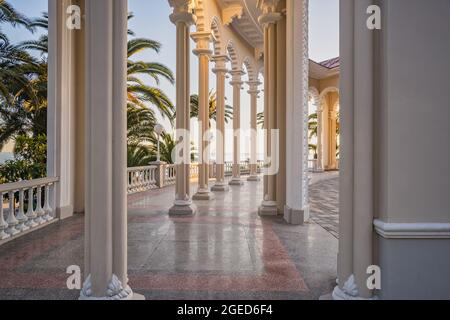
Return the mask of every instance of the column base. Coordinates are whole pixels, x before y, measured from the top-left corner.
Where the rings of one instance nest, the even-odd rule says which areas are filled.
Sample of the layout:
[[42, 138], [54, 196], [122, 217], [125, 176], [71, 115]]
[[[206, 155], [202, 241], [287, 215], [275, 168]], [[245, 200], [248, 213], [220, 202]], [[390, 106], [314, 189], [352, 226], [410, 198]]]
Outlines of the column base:
[[244, 185], [244, 181], [241, 180], [241, 178], [233, 178], [229, 183], [230, 186], [242, 186]]
[[211, 192], [208, 190], [199, 190], [192, 198], [193, 200], [200, 201], [207, 201], [215, 199], [215, 195]]
[[210, 189], [214, 192], [228, 192], [230, 189], [228, 185], [226, 183], [220, 182], [221, 183], [217, 183]]
[[284, 206], [284, 219], [288, 224], [297, 225], [303, 225], [309, 218], [309, 207], [305, 207], [303, 210], [293, 209], [288, 206]]
[[263, 201], [262, 205], [260, 206], [258, 210], [258, 214], [261, 216], [276, 216], [278, 215], [278, 211], [277, 204], [275, 201]]
[[92, 296], [92, 287], [91, 276], [89, 275], [83, 285], [80, 295], [79, 300], [92, 300], [90, 301], [99, 300], [112, 300], [116, 301], [123, 300], [145, 300], [145, 297], [142, 295], [134, 293], [128, 285], [124, 288], [121, 281], [114, 274], [107, 288], [106, 295], [103, 297], [98, 297]]
[[197, 211], [197, 207], [192, 202], [188, 201], [175, 201], [175, 203], [173, 207], [169, 209], [169, 215], [172, 216], [191, 216], [195, 215]]
[[332, 299], [335, 300], [378, 300], [378, 296], [373, 296], [370, 298], [364, 298], [359, 296], [357, 287], [354, 275], [351, 275], [347, 281], [344, 284], [342, 289], [341, 289], [338, 284], [334, 289], [331, 295]]
[[261, 177], [256, 175], [254, 176], [252, 176], [248, 177], [247, 181], [252, 182], [257, 182], [261, 181]]

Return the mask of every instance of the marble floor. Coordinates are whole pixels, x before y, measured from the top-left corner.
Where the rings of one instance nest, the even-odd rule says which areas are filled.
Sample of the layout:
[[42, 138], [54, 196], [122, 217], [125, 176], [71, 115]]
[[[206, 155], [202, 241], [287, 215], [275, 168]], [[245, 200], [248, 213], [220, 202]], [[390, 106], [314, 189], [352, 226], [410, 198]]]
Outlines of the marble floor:
[[[229, 193], [216, 193], [216, 199], [208, 202], [197, 201], [198, 214], [192, 217], [169, 217], [166, 213], [174, 198], [174, 187], [129, 196], [128, 250], [130, 286], [137, 292], [150, 299], [318, 299], [321, 295], [329, 293], [335, 285], [338, 242], [332, 228], [328, 228], [325, 219], [327, 212], [317, 212], [326, 209], [333, 218], [336, 211], [332, 207], [319, 205], [320, 199], [314, 202], [311, 222], [302, 226], [292, 226], [285, 223], [281, 217], [262, 218], [258, 216], [257, 209], [262, 199], [262, 182], [247, 182], [241, 187], [232, 187]], [[66, 286], [66, 267], [77, 264], [83, 270], [83, 216], [78, 215], [34, 232], [0, 247], [0, 299], [76, 299], [80, 293], [76, 290], [68, 290]], [[312, 184], [311, 189], [320, 188], [320, 183], [327, 183], [331, 189], [325, 192], [311, 192], [311, 197], [329, 195], [336, 183], [330, 182], [336, 177], [330, 176]]]

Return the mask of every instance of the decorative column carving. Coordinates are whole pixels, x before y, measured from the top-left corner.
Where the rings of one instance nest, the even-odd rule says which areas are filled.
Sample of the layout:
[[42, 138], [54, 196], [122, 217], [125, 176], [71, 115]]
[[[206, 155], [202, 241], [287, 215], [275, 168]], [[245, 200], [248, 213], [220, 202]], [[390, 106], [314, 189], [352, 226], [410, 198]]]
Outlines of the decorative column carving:
[[308, 0], [287, 0], [287, 53], [286, 57], [287, 65], [287, 79], [286, 86], [287, 90], [286, 113], [286, 142], [287, 146], [286, 151], [286, 205], [284, 209], [284, 220], [291, 224], [301, 224], [309, 219], [308, 186], [308, 157], [309, 153], [308, 142], [308, 118], [309, 114], [308, 101], [308, 82], [309, 70], [308, 47]]
[[233, 152], [233, 175], [232, 179], [228, 184], [235, 186], [242, 186], [244, 183], [241, 178], [240, 167], [241, 158], [240, 157], [240, 136], [241, 138], [240, 129], [241, 131], [240, 125], [241, 121], [240, 112], [240, 97], [243, 83], [242, 76], [246, 73], [242, 70], [238, 69], [230, 72], [232, 76], [232, 80], [230, 83], [233, 87]]
[[249, 88], [248, 92], [250, 96], [251, 104], [251, 116], [250, 127], [251, 131], [250, 144], [250, 175], [247, 181], [261, 181], [257, 171], [257, 147], [258, 143], [257, 126], [257, 103], [259, 92], [258, 87], [262, 83], [258, 81], [248, 81]]
[[[277, 61], [276, 57], [277, 47], [277, 43], [276, 24], [282, 17], [281, 13], [276, 12], [276, 7], [279, 1], [278, 0], [258, 1], [258, 5], [263, 13], [259, 18], [259, 22], [261, 23], [264, 29], [264, 54], [265, 86], [264, 90], [265, 94], [265, 105], [264, 116], [266, 135], [266, 165], [276, 166], [277, 155], [274, 151], [276, 148], [272, 144], [271, 137], [277, 127], [277, 118], [276, 109], [277, 103], [276, 92], [277, 70], [276, 65]], [[276, 199], [276, 173], [269, 172], [264, 175], [264, 199], [259, 210], [259, 215], [277, 215], [278, 211]]]
[[216, 101], [217, 105], [216, 134], [216, 151], [217, 155], [216, 164], [216, 182], [211, 191], [224, 192], [229, 191], [229, 187], [225, 181], [225, 172], [224, 168], [225, 158], [225, 81], [228, 70], [225, 65], [229, 60], [228, 55], [217, 55], [212, 58], [215, 63], [215, 67], [213, 70], [216, 76], [216, 88], [217, 94]]
[[192, 39], [196, 42], [197, 46], [193, 51], [195, 55], [197, 55], [199, 62], [199, 91], [198, 95], [199, 105], [199, 158], [200, 162], [199, 167], [199, 187], [197, 192], [193, 197], [194, 200], [210, 200], [214, 199], [214, 194], [209, 191], [209, 155], [210, 151], [209, 149], [210, 141], [209, 136], [210, 132], [209, 109], [209, 63], [212, 52], [209, 47], [212, 40], [212, 34], [209, 32], [198, 32], [191, 35]]
[[126, 112], [127, 84], [126, 80], [127, 58], [127, 0], [99, 0], [86, 2], [86, 43], [88, 44], [86, 54], [86, 151], [86, 172], [85, 259], [85, 270], [86, 278], [79, 299], [94, 299], [121, 300], [137, 298], [128, 285], [127, 268], [127, 238], [126, 171]]
[[169, 211], [169, 215], [192, 215], [196, 213], [196, 208], [190, 198], [190, 118], [190, 94], [189, 83], [190, 61], [189, 57], [190, 53], [190, 26], [196, 23], [196, 18], [192, 13], [191, 7], [192, 2], [188, 0], [169, 0], [169, 4], [173, 7], [173, 12], [170, 17], [171, 21], [176, 25], [177, 60], [176, 75], [176, 127], [177, 147], [178, 149], [176, 163], [176, 196], [173, 207]]

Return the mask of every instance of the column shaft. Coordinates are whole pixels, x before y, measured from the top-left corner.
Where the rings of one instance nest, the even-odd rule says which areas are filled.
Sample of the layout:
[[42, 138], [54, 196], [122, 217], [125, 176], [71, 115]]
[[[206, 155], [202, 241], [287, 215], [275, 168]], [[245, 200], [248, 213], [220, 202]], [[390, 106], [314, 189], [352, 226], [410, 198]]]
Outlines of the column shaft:
[[251, 114], [250, 127], [251, 131], [250, 142], [250, 176], [247, 181], [260, 181], [257, 170], [257, 147], [258, 143], [257, 126], [257, 103], [259, 91], [257, 86], [261, 84], [257, 81], [249, 82], [250, 88], [248, 92], [250, 94], [251, 106]]
[[194, 200], [210, 200], [214, 198], [214, 194], [209, 191], [209, 181], [210, 147], [210, 125], [209, 94], [209, 64], [211, 52], [209, 48], [211, 40], [211, 33], [207, 32], [198, 32], [193, 34], [192, 35], [192, 39], [196, 42], [197, 46], [193, 53], [198, 56], [199, 64], [198, 76], [199, 80], [198, 105], [199, 135], [199, 185], [197, 193], [193, 197]]
[[103, 1], [88, 1], [86, 13], [86, 62], [86, 162], [86, 215], [85, 219], [86, 247], [86, 278], [81, 295], [81, 299], [131, 299], [133, 295], [127, 284], [127, 252], [126, 163], [126, 80], [127, 42], [127, 0]]
[[318, 105], [320, 106], [317, 106], [317, 168], [319, 171], [323, 170], [323, 112], [322, 105]]
[[278, 213], [276, 198], [277, 194], [276, 188], [277, 186], [277, 172], [279, 167], [278, 160], [278, 154], [277, 150], [278, 146], [277, 115], [277, 37], [276, 22], [281, 19], [281, 14], [277, 13], [272, 13], [260, 16], [260, 22], [264, 24], [265, 40], [265, 109], [264, 113], [265, 117], [266, 142], [265, 159], [266, 166], [271, 167], [265, 169], [264, 182], [265, 186], [263, 203], [259, 209], [259, 215], [277, 215]]
[[278, 151], [277, 154], [278, 172], [276, 176], [276, 199], [278, 208], [278, 212], [283, 212], [286, 204], [286, 124], [287, 119], [286, 114], [286, 51], [286, 16], [284, 13], [281, 19], [277, 22], [276, 31], [276, 47], [277, 49], [276, 58], [276, 114], [277, 120], [276, 127], [279, 133]]
[[222, 56], [215, 56], [214, 59], [216, 65], [213, 71], [216, 75], [216, 101], [217, 105], [216, 108], [217, 112], [216, 125], [216, 152], [217, 156], [216, 163], [216, 182], [211, 191], [229, 191], [229, 187], [225, 182], [225, 165], [224, 167], [225, 159], [225, 81], [227, 70], [225, 65], [228, 60], [228, 56], [224, 55]]
[[177, 148], [175, 163], [176, 163], [176, 175], [175, 198], [174, 205], [169, 211], [169, 215], [193, 215], [196, 211], [196, 207], [192, 203], [190, 196], [190, 113], [190, 83], [189, 79], [190, 67], [190, 25], [195, 24], [195, 17], [191, 13], [187, 11], [187, 7], [174, 8], [174, 12], [170, 17], [171, 21], [176, 25], [176, 44], [177, 42], [176, 63], [176, 126]]
[[236, 185], [238, 186], [243, 185], [243, 181], [241, 179], [240, 165], [241, 161], [240, 149], [241, 127], [241, 112], [241, 108], [240, 104], [241, 98], [240, 96], [243, 83], [241, 79], [242, 75], [244, 74], [242, 70], [234, 70], [231, 72], [232, 76], [232, 81], [230, 82], [233, 88], [233, 170], [233, 176], [230, 185]]

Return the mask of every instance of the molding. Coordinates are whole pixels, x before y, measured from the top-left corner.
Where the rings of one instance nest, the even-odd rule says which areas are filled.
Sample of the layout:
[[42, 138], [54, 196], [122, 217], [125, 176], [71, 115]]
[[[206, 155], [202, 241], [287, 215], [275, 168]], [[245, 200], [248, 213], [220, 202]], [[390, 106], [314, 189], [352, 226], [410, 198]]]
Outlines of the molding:
[[227, 7], [222, 10], [222, 18], [223, 24], [228, 26], [232, 23], [234, 19], [241, 19], [244, 13], [243, 7], [240, 5], [232, 5], [228, 7]]
[[450, 223], [389, 223], [382, 221], [376, 218], [373, 223], [377, 234], [384, 238], [389, 239], [450, 239]]

